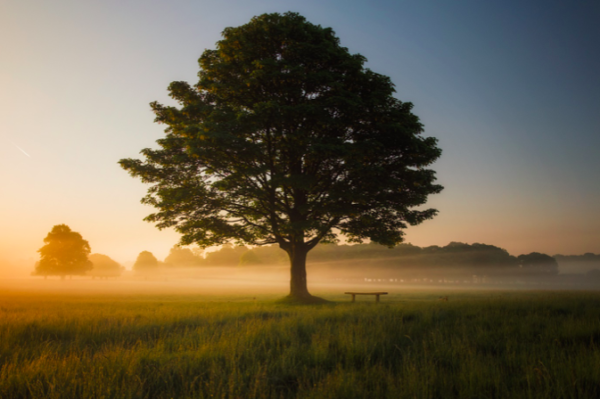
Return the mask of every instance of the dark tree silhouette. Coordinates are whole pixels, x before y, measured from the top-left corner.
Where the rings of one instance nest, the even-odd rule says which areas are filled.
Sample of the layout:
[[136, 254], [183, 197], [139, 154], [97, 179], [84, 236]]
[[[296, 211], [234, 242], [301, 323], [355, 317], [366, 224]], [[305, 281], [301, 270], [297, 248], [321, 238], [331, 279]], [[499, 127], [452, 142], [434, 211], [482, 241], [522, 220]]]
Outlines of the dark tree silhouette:
[[36, 263], [35, 275], [41, 275], [45, 276], [54, 275], [62, 276], [61, 277], [76, 275], [85, 275], [87, 271], [92, 269], [92, 264], [87, 257], [91, 251], [89, 243], [82, 238], [81, 234], [73, 231], [66, 224], [60, 224], [53, 227], [44, 240], [45, 245], [37, 251], [42, 255], [40, 261]]
[[442, 187], [435, 184], [435, 171], [427, 169], [441, 154], [435, 138], [421, 136], [423, 125], [411, 111], [412, 104], [394, 98], [394, 87], [389, 78], [364, 68], [365, 58], [341, 46], [332, 29], [312, 24], [296, 13], [260, 15], [241, 27], [226, 28], [215, 50], [205, 50], [200, 59], [199, 81], [194, 87], [185, 82], [174, 82], [169, 86], [170, 96], [180, 104], [180, 108], [151, 103], [157, 122], [167, 125], [165, 137], [157, 141], [161, 149], [143, 149], [145, 160], [123, 159], [119, 163], [134, 176], [152, 185], [143, 201], [159, 210], [145, 219], [162, 228], [172, 227], [182, 234], [181, 245], [196, 243], [202, 247], [227, 243], [259, 245], [276, 243], [288, 254], [291, 265], [290, 299], [306, 301], [316, 300], [308, 292], [305, 266], [307, 253], [320, 242], [335, 241], [335, 232], [343, 234], [352, 242], [370, 241], [392, 246], [402, 241], [402, 229], [433, 217], [438, 211], [420, 208], [430, 194], [441, 192]]
[[132, 268], [137, 272], [143, 272], [141, 273], [154, 271], [158, 268], [159, 264], [157, 259], [151, 252], [147, 251], [142, 251], [138, 256]]

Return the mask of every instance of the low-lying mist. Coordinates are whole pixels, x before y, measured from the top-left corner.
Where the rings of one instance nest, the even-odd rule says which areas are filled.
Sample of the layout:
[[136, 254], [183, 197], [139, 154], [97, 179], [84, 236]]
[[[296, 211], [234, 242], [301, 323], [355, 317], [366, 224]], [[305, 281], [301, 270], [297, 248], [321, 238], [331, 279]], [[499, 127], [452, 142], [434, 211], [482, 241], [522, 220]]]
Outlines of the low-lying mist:
[[[5, 274], [0, 278], [0, 291], [16, 291], [57, 292], [83, 295], [100, 293], [124, 295], [177, 295], [190, 294], [215, 297], [232, 295], [249, 299], [268, 294], [284, 296], [289, 292], [290, 269], [288, 265], [275, 265], [252, 266], [186, 267], [161, 267], [149, 273], [126, 271], [118, 277], [101, 278], [89, 276], [77, 276], [62, 278], [54, 276], [43, 277], [18, 275], [12, 276]], [[508, 289], [600, 289], [600, 279], [591, 279], [584, 276], [564, 276], [558, 275], [530, 278], [504, 275], [499, 271], [485, 275], [468, 275], [458, 270], [437, 269], [425, 271], [421, 268], [406, 268], [392, 273], [388, 267], [375, 267], [367, 265], [364, 260], [307, 264], [309, 290], [314, 294], [329, 292], [342, 293], [346, 291], [379, 291], [400, 292], [404, 290], [426, 289], [443, 291], [461, 289], [491, 290]]]
[[[549, 255], [533, 253], [516, 257], [498, 247], [482, 244], [451, 243], [444, 247], [435, 246], [422, 248], [403, 243], [392, 249], [373, 244], [345, 245], [319, 245], [309, 253], [307, 264], [309, 290], [317, 295], [319, 291], [378, 290], [397, 291], [416, 288], [449, 289], [600, 289], [600, 255], [588, 254], [575, 256]], [[234, 294], [254, 296], [267, 293], [284, 295], [289, 291], [290, 268], [286, 253], [274, 245], [255, 248], [225, 246], [219, 250], [207, 254], [187, 248], [174, 247], [164, 261], [158, 261], [150, 251], [143, 251], [129, 270], [106, 255], [94, 254], [88, 256], [94, 267], [81, 276], [73, 276], [42, 273], [34, 265], [0, 263], [0, 290], [23, 289], [68, 292], [109, 292], [130, 294], [149, 293], [192, 293], [201, 295]]]

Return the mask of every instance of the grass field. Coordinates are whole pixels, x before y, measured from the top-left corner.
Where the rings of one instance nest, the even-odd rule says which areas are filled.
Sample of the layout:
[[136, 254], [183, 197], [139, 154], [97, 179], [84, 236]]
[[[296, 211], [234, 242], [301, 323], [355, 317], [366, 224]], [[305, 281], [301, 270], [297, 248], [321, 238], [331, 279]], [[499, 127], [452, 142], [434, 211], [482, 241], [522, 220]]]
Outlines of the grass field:
[[[322, 296], [335, 302], [329, 305], [297, 306], [277, 303], [278, 294], [266, 294], [255, 299], [247, 295], [201, 296], [189, 293], [152, 295], [98, 294], [0, 291], [0, 398], [436, 398], [600, 398], [600, 292], [425, 292], [415, 291], [391, 293], [376, 305], [371, 297], [361, 297], [353, 304], [344, 294], [322, 292]], [[440, 294], [449, 295], [449, 302], [437, 301]]]

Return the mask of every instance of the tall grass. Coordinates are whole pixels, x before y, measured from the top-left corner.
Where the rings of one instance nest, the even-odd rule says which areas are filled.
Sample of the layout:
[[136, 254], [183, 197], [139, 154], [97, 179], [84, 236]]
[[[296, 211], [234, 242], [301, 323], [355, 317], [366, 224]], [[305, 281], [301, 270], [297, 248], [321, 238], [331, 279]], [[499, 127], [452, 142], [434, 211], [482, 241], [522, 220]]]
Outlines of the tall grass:
[[325, 296], [337, 302], [329, 305], [309, 306], [281, 305], [269, 296], [255, 300], [231, 297], [213, 301], [191, 295], [148, 297], [6, 294], [0, 296], [0, 398], [429, 398], [600, 398], [600, 294], [583, 292], [473, 293], [452, 293], [448, 302], [442, 302], [428, 293], [390, 294], [378, 304], [364, 298], [351, 304], [346, 296]]

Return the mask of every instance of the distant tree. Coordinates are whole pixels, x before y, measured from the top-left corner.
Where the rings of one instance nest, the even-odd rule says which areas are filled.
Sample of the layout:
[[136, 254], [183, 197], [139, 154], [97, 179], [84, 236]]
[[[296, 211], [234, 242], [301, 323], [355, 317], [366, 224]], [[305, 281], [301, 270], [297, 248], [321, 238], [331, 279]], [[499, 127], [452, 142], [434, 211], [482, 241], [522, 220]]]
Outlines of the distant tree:
[[[471, 277], [475, 275], [494, 277], [505, 275], [516, 275], [519, 271], [517, 259], [509, 254], [506, 250], [495, 246], [483, 244], [468, 244], [456, 242], [452, 242], [443, 247], [435, 246], [422, 248], [408, 244], [400, 244], [391, 251], [384, 246], [376, 244], [340, 245], [318, 245], [310, 254], [310, 261], [315, 262], [338, 262], [339, 266], [335, 264], [328, 264], [329, 267], [339, 267], [348, 268], [352, 264], [370, 274], [369, 267], [376, 269], [383, 273], [392, 273], [415, 277], [419, 276], [436, 275], [450, 277]], [[360, 259], [364, 262], [348, 262]]]
[[238, 265], [243, 254], [248, 251], [248, 248], [244, 246], [233, 246], [229, 244], [225, 244], [221, 249], [217, 251], [209, 252], [206, 257], [205, 264], [208, 266], [234, 266]]
[[412, 256], [420, 254], [422, 252], [422, 248], [418, 247], [409, 243], [404, 243], [397, 245], [394, 249], [397, 257], [398, 256]]
[[278, 245], [266, 245], [256, 247], [249, 251], [254, 253], [263, 265], [281, 265], [287, 263], [289, 264], [289, 259], [286, 253], [280, 249]]
[[267, 245], [263, 246], [260, 246], [249, 249], [241, 254], [239, 261], [239, 266], [278, 266], [289, 262], [287, 255], [276, 245]]
[[182, 234], [181, 245], [196, 244], [206, 247], [230, 242], [253, 245], [278, 244], [288, 255], [291, 266], [290, 299], [304, 301], [319, 301], [307, 292], [306, 256], [319, 242], [334, 241], [338, 231], [352, 242], [372, 241], [391, 247], [402, 241], [403, 229], [434, 217], [436, 210], [424, 208], [428, 195], [440, 192], [443, 188], [435, 183], [435, 172], [428, 168], [441, 154], [435, 138], [422, 136], [423, 126], [411, 110], [413, 106], [394, 97], [394, 86], [388, 77], [364, 68], [364, 56], [350, 54], [331, 29], [312, 24], [296, 13], [262, 15], [237, 28], [226, 28], [216, 50], [206, 50], [200, 58], [199, 82], [194, 87], [185, 82], [172, 82], [169, 88], [170, 96], [180, 104], [180, 108], [151, 103], [157, 122], [166, 124], [166, 136], [158, 141], [160, 149], [143, 149], [145, 160], [123, 159], [119, 163], [134, 176], [152, 184], [143, 202], [155, 206], [159, 211], [145, 218], [161, 228], [172, 227]]
[[521, 255], [517, 257], [518, 261], [524, 272], [528, 274], [549, 275], [554, 275], [558, 274], [558, 264], [556, 260], [552, 257], [548, 255], [535, 252], [533, 253]]
[[87, 274], [93, 277], [105, 278], [110, 277], [117, 277], [121, 275], [124, 269], [124, 267], [106, 255], [100, 254], [91, 254], [88, 259], [93, 263], [93, 268]]
[[515, 272], [518, 265], [516, 258], [512, 256], [504, 249], [491, 245], [477, 243], [469, 244], [458, 242], [452, 242], [444, 247], [428, 247], [424, 249], [423, 254], [427, 255], [431, 254], [430, 261], [444, 267], [460, 267], [468, 269], [472, 272], [483, 273], [507, 271], [508, 268], [510, 272]]
[[180, 267], [187, 267], [198, 266], [203, 263], [204, 259], [196, 254], [189, 248], [183, 248], [179, 246], [175, 245], [170, 250], [169, 255], [165, 258], [164, 262], [167, 266]]
[[250, 250], [245, 252], [241, 255], [239, 263], [242, 266], [246, 266], [261, 265], [264, 263], [263, 262], [256, 252], [257, 251]]
[[47, 276], [56, 275], [62, 277], [76, 275], [85, 275], [87, 271], [92, 269], [92, 262], [87, 258], [91, 251], [89, 243], [81, 237], [82, 234], [72, 231], [68, 225], [62, 224], [53, 227], [44, 240], [45, 245], [38, 250], [41, 257], [40, 261], [36, 263], [36, 267], [33, 274]]
[[158, 268], [159, 264], [157, 259], [151, 252], [147, 251], [142, 251], [138, 256], [133, 266], [134, 271], [139, 272], [150, 272], [154, 271]]
[[390, 251], [390, 248], [376, 243], [349, 245], [332, 245], [328, 243], [326, 244], [319, 244], [309, 253], [309, 259], [313, 262], [325, 262], [349, 259], [363, 259], [386, 258], [393, 257], [397, 255], [395, 250]]

